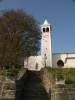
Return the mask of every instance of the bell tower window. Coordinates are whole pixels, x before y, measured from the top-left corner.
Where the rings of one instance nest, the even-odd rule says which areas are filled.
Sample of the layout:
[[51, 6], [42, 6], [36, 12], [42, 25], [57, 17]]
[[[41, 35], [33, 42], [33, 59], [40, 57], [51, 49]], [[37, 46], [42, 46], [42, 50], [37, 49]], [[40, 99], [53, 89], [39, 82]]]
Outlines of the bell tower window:
[[49, 32], [49, 28], [47, 26], [46, 31], [47, 32]]
[[43, 28], [43, 32], [45, 32], [45, 28]]

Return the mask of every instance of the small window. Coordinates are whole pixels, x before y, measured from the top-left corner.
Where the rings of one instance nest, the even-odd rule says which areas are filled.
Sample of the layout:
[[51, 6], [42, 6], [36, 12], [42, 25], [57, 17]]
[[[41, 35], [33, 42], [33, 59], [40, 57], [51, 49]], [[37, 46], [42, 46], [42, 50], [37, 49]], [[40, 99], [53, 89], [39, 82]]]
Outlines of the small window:
[[49, 32], [49, 28], [47, 26], [46, 31], [47, 32]]
[[43, 28], [43, 32], [45, 32], [45, 28]]

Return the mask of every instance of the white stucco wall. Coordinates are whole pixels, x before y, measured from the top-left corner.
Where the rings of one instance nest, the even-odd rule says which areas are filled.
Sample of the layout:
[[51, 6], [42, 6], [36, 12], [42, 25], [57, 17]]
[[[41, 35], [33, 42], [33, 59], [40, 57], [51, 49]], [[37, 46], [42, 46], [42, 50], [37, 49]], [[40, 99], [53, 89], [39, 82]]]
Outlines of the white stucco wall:
[[66, 68], [75, 68], [75, 59], [67, 59], [66, 64]]
[[64, 68], [65, 67], [70, 68], [71, 67], [75, 67], [75, 59], [73, 59], [75, 56], [75, 54], [73, 53], [68, 53], [64, 54], [61, 54], [61, 61], [62, 59], [65, 64]]
[[64, 63], [66, 58], [67, 58], [67, 54], [61, 54], [61, 59]]
[[[59, 54], [52, 54], [52, 67], [57, 67], [57, 62], [58, 60], [62, 60], [64, 63], [64, 68], [72, 68], [70, 67], [75, 68], [75, 57], [74, 59], [75, 55], [74, 53], [67, 53], [63, 54], [57, 53]], [[37, 55], [39, 56], [33, 56], [29, 57], [28, 61], [26, 58], [24, 61], [24, 67], [29, 69], [30, 70], [36, 70], [36, 63], [38, 63], [38, 67], [37, 70], [39, 70], [44, 67], [45, 67], [44, 63], [41, 61], [43, 61], [42, 58], [43, 60], [42, 55]]]
[[61, 59], [61, 54], [52, 54], [52, 67], [57, 67], [57, 61]]
[[65, 55], [67, 55], [67, 57], [75, 57], [75, 53], [70, 53]]
[[75, 68], [75, 53], [70, 53], [72, 54], [65, 54], [67, 55], [66, 64], [65, 66], [68, 68], [72, 68], [71, 67]]
[[75, 68], [75, 60], [74, 56], [75, 58], [75, 53], [61, 53], [63, 54], [57, 53], [59, 54], [55, 53], [57, 54], [52, 54], [52, 60], [53, 64], [52, 62], [52, 67], [57, 67], [57, 62], [58, 60], [62, 60], [64, 63], [64, 68], [71, 68], [71, 67]]
[[38, 67], [37, 70], [40, 70], [43, 66], [42, 62], [42, 58], [41, 55], [37, 55], [39, 56], [32, 56], [27, 59], [29, 60], [25, 59], [24, 62], [24, 68], [28, 68], [30, 70], [36, 70], [36, 63], [38, 63]]

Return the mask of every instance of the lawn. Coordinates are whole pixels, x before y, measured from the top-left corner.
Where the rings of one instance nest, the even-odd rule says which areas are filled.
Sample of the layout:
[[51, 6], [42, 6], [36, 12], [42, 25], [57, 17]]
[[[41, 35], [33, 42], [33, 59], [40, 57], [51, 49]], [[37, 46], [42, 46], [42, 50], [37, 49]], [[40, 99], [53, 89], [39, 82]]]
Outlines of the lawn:
[[65, 83], [68, 84], [70, 84], [75, 83], [75, 68], [56, 68], [46, 67], [47, 70], [54, 75], [59, 74], [65, 74], [66, 75], [66, 79]]

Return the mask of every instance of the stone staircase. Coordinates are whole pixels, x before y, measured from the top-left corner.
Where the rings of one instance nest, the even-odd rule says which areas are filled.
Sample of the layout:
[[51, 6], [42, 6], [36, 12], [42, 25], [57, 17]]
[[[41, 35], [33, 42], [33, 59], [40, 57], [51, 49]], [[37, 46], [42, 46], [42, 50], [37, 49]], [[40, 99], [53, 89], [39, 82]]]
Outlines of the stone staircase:
[[22, 92], [21, 99], [19, 100], [49, 100], [47, 94], [46, 89], [45, 91], [44, 85], [41, 80], [40, 75], [41, 77], [40, 73], [41, 75], [40, 71], [30, 71], [28, 70], [27, 78], [27, 82], [25, 84]]

